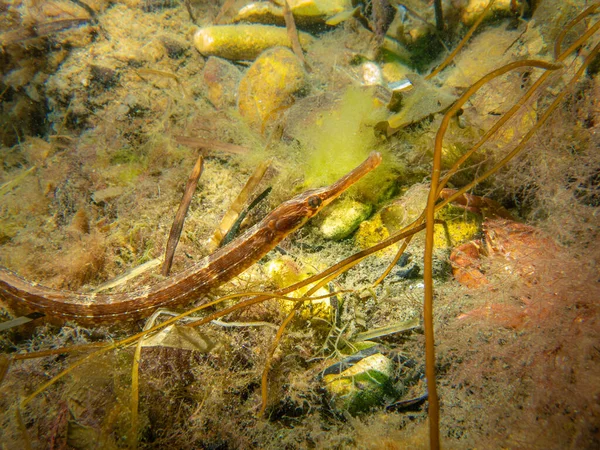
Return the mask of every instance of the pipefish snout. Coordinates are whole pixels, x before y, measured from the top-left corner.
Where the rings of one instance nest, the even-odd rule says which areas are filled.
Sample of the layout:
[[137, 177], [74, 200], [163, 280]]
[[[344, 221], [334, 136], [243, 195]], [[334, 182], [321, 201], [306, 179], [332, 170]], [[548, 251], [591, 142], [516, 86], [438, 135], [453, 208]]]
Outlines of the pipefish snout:
[[41, 312], [50, 318], [94, 324], [140, 318], [149, 315], [158, 308], [180, 306], [199, 299], [203, 294], [237, 276], [263, 257], [288, 235], [298, 229], [351, 186], [379, 165], [382, 158], [379, 153], [373, 151], [364, 162], [330, 186], [307, 191], [281, 204], [258, 223], [234, 240], [184, 271], [152, 286], [129, 293], [103, 294], [79, 293], [55, 289], [30, 282], [4, 267], [0, 267], [0, 300], [10, 309], [18, 313]]

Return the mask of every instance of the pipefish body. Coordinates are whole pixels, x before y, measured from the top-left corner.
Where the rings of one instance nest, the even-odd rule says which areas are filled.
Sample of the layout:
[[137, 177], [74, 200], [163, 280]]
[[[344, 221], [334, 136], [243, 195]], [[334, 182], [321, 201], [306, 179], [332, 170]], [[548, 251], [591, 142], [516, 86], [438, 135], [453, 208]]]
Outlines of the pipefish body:
[[184, 271], [152, 286], [129, 293], [103, 294], [70, 292], [51, 288], [27, 281], [8, 269], [0, 266], [0, 300], [10, 309], [18, 313], [41, 312], [52, 319], [71, 320], [85, 324], [112, 322], [141, 318], [150, 314], [159, 307], [172, 307], [190, 303], [214, 288], [234, 278], [263, 257], [289, 234], [298, 229], [356, 182], [379, 165], [381, 161], [381, 155], [373, 151], [364, 162], [330, 186], [309, 190], [281, 204], [258, 223], [234, 240]]

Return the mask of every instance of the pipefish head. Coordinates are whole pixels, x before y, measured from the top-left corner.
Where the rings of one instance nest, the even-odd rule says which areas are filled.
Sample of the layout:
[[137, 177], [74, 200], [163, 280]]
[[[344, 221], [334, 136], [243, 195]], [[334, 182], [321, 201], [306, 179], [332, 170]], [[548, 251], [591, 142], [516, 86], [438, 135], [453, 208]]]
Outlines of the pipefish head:
[[382, 157], [380, 153], [376, 152], [372, 152], [366, 160], [346, 175], [331, 185], [325, 187], [309, 190], [283, 203], [268, 215], [266, 219], [270, 227], [277, 233], [287, 234], [299, 228], [320, 211], [368, 173], [374, 169], [381, 163]]

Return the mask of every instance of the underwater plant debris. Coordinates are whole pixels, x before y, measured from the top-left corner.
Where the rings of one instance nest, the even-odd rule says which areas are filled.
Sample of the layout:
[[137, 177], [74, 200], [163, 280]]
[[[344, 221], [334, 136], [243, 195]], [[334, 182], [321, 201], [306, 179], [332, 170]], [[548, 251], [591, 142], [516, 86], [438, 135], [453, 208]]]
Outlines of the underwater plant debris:
[[[577, 0], [531, 2], [507, 0], [398, 1], [299, 0], [253, 1], [94, 0], [0, 1], [0, 440], [2, 448], [97, 448], [342, 449], [461, 448], [595, 449], [600, 447], [599, 261], [600, 99], [600, 3]], [[141, 314], [61, 318], [51, 312], [62, 292], [82, 293], [89, 304], [133, 293], [144, 299], [158, 286], [185, 278], [209, 259], [226, 233], [222, 248], [249, 242], [255, 224], [268, 234], [297, 228], [290, 217], [267, 216], [306, 191], [305, 211], [320, 211], [323, 200], [310, 190], [329, 186], [367, 160], [364, 176], [265, 255], [250, 244], [226, 266], [211, 274], [211, 291], [192, 285], [179, 306]], [[161, 263], [185, 185], [199, 157], [203, 162], [202, 176], [186, 194], [190, 206], [179, 214], [180, 235], [169, 276], [161, 274]], [[279, 46], [290, 46], [286, 25], [300, 34], [294, 53]], [[360, 218], [350, 221], [348, 205], [361, 205]], [[344, 226], [343, 234], [324, 233], [332, 224]]]

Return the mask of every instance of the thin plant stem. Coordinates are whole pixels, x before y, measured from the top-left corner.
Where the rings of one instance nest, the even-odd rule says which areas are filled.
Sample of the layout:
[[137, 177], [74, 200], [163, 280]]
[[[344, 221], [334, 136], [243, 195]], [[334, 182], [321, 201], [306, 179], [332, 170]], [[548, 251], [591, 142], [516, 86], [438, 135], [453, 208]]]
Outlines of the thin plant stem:
[[466, 91], [456, 102], [446, 114], [438, 132], [441, 133], [442, 139], [446, 131], [450, 120], [462, 107], [469, 99], [477, 91], [485, 84], [495, 78], [505, 73], [521, 67], [538, 67], [546, 70], [516, 104], [507, 111], [484, 135], [470, 150], [466, 152], [458, 159], [439, 184], [438, 195], [441, 190], [469, 157], [474, 153], [502, 126], [518, 111], [548, 77], [550, 72], [562, 68], [561, 64], [548, 63], [544, 61], [528, 60], [524, 60], [511, 63], [492, 72], [483, 77]]
[[[557, 70], [561, 65], [532, 60], [526, 60], [512, 63], [498, 69], [485, 76], [467, 90], [445, 115], [436, 135], [434, 153], [431, 185], [426, 208], [426, 239], [424, 259], [424, 282], [425, 286], [424, 301], [424, 322], [426, 346], [426, 374], [429, 398], [429, 410], [430, 448], [439, 450], [439, 403], [435, 378], [435, 346], [433, 324], [433, 280], [432, 276], [433, 258], [433, 230], [435, 211], [461, 195], [503, 167], [522, 150], [527, 142], [562, 101], [568, 91], [562, 91], [515, 148], [491, 169], [470, 183], [442, 202], [436, 205], [440, 191], [443, 186], [440, 182], [442, 148], [443, 138], [450, 120], [468, 99], [485, 84], [495, 78], [511, 70], [525, 66], [539, 67], [548, 70]], [[598, 28], [598, 22], [557, 58], [559, 63], [571, 52], [593, 35]], [[598, 52], [600, 44], [597, 44], [568, 84], [573, 84], [582, 74]], [[522, 106], [525, 100], [521, 99], [513, 113]], [[487, 133], [484, 141], [493, 133]], [[447, 182], [452, 173], [443, 180]], [[479, 142], [476, 149], [480, 147], [483, 142]], [[539, 87], [541, 82], [534, 87]]]
[[203, 158], [200, 154], [195, 164], [187, 182], [181, 202], [172, 225], [167, 243], [165, 254], [165, 258], [161, 272], [163, 276], [168, 276], [170, 272], [175, 251], [179, 241], [187, 213], [203, 169]]
[[[568, 24], [563, 28], [557, 37], [555, 42], [554, 51], [554, 59], [559, 60], [561, 53], [561, 49], [562, 43], [567, 33], [579, 22], [595, 12], [600, 7], [600, 3], [596, 3], [591, 5]], [[566, 54], [571, 53], [569, 52], [565, 52]]]
[[[444, 61], [429, 74], [424, 78], [427, 80], [431, 79], [439, 73], [452, 62], [456, 55], [464, 46], [468, 41], [479, 26], [492, 6], [496, 0], [491, 0], [487, 6], [466, 34], [461, 40], [454, 50], [448, 55]], [[437, 15], [436, 17], [436, 25], [437, 23]]]
[[438, 31], [442, 31], [445, 28], [444, 25], [443, 15], [442, 0], [434, 0], [434, 12], [435, 16], [436, 28]]

